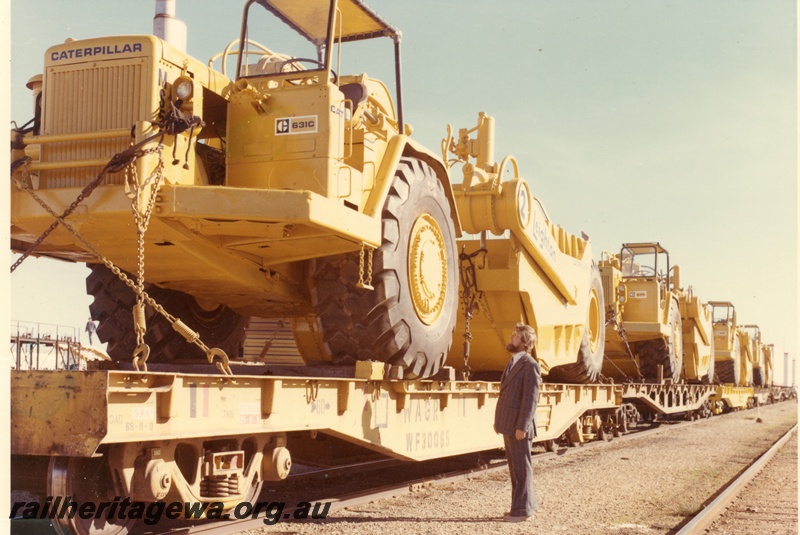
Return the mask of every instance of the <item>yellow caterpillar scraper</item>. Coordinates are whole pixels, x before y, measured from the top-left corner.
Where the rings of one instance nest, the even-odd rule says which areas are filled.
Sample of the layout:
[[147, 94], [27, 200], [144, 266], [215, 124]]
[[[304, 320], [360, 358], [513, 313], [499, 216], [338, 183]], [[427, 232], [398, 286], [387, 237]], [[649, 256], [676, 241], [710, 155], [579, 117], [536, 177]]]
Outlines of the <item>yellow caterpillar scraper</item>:
[[[491, 118], [482, 115], [479, 140], [464, 134], [453, 147], [464, 166], [465, 184], [451, 186], [449, 163], [414, 140], [403, 116], [399, 31], [358, 0], [248, 0], [239, 37], [220, 54], [220, 72], [151, 34], [102, 37], [58, 44], [46, 52], [43, 76], [31, 81], [36, 103], [33, 126], [12, 131], [11, 239], [13, 251], [88, 263], [93, 271], [86, 281], [100, 338], [113, 360], [170, 361], [204, 357], [217, 362], [241, 356], [249, 316], [290, 320], [300, 352], [308, 363], [352, 364], [363, 359], [391, 363], [392, 373], [410, 378], [435, 376], [447, 359], [463, 368], [462, 345], [452, 343], [457, 316], [463, 328], [468, 300], [474, 338], [469, 368], [497, 373], [505, 366], [504, 340], [517, 321], [529, 322], [539, 330], [537, 353], [545, 371], [564, 380], [594, 381], [599, 371], [603, 345], [604, 298], [588, 241], [557, 228], [522, 178], [501, 181], [510, 160], [494, 163]], [[394, 88], [351, 68], [349, 43], [385, 38], [394, 42]], [[462, 263], [458, 252], [476, 253], [475, 277], [459, 291]], [[506, 239], [456, 243], [463, 229], [471, 233], [511, 231]]]

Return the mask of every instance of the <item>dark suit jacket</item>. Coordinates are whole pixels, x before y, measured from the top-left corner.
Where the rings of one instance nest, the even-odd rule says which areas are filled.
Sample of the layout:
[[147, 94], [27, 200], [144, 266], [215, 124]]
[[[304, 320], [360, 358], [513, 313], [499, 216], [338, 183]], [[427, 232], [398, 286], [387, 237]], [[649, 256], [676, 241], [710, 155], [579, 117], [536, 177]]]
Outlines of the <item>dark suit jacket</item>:
[[531, 439], [536, 436], [536, 406], [538, 401], [539, 387], [541, 380], [541, 370], [539, 364], [527, 353], [521, 356], [502, 381], [500, 387], [500, 393], [496, 408], [494, 427], [496, 432], [513, 436], [517, 429], [525, 431], [527, 438]]

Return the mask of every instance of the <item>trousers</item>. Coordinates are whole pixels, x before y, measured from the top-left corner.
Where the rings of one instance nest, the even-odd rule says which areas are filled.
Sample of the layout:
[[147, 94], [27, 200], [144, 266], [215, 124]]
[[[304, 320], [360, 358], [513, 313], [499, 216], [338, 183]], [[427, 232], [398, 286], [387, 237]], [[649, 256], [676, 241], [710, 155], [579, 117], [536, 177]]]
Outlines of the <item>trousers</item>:
[[532, 440], [528, 439], [517, 440], [513, 435], [503, 434], [504, 442], [509, 468], [512, 490], [512, 502], [510, 512], [511, 516], [532, 516], [538, 508], [533, 481], [532, 462], [531, 454]]

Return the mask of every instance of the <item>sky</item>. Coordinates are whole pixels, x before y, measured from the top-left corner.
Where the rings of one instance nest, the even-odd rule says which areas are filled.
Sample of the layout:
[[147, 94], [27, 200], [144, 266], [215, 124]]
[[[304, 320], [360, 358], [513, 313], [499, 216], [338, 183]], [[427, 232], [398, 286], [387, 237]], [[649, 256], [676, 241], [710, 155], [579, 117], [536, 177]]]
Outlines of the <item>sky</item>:
[[[603, 251], [618, 252], [623, 242], [658, 241], [670, 252], [671, 264], [680, 264], [682, 279], [704, 300], [733, 301], [741, 324], [759, 324], [765, 342], [777, 346], [777, 379], [782, 379], [783, 352], [798, 356], [797, 82], [796, 6], [794, 0], [563, 0], [558, 2], [535, 0], [468, 1], [367, 0], [367, 4], [402, 31], [404, 112], [417, 140], [437, 153], [447, 125], [473, 128], [481, 110], [496, 118], [496, 160], [510, 153], [519, 161], [521, 172], [554, 221], [571, 232], [591, 235], [596, 260]], [[9, 117], [23, 124], [32, 116], [32, 100], [24, 82], [42, 70], [44, 50], [67, 39], [152, 32], [153, 1], [11, 0]], [[9, 318], [82, 327], [91, 299], [85, 295], [86, 267], [30, 258], [10, 278]], [[188, 24], [188, 53], [205, 62], [238, 35], [243, 1], [178, 0], [177, 15]], [[392, 42], [377, 43], [368, 74], [392, 84]], [[264, 43], [279, 51], [279, 43]]]

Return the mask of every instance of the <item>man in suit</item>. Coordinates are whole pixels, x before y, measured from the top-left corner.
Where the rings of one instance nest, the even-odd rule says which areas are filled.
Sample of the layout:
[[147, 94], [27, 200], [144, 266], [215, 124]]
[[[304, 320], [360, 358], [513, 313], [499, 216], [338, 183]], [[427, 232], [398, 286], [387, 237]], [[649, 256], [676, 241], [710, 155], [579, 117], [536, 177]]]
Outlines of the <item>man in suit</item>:
[[506, 522], [519, 522], [528, 520], [534, 513], [538, 507], [533, 484], [531, 451], [532, 441], [536, 434], [535, 410], [538, 400], [539, 387], [541, 380], [541, 370], [539, 364], [530, 354], [535, 351], [536, 335], [532, 327], [517, 322], [506, 348], [512, 356], [503, 374], [496, 409], [494, 428], [496, 432], [503, 435], [512, 486], [512, 503], [510, 512], [503, 517]]

